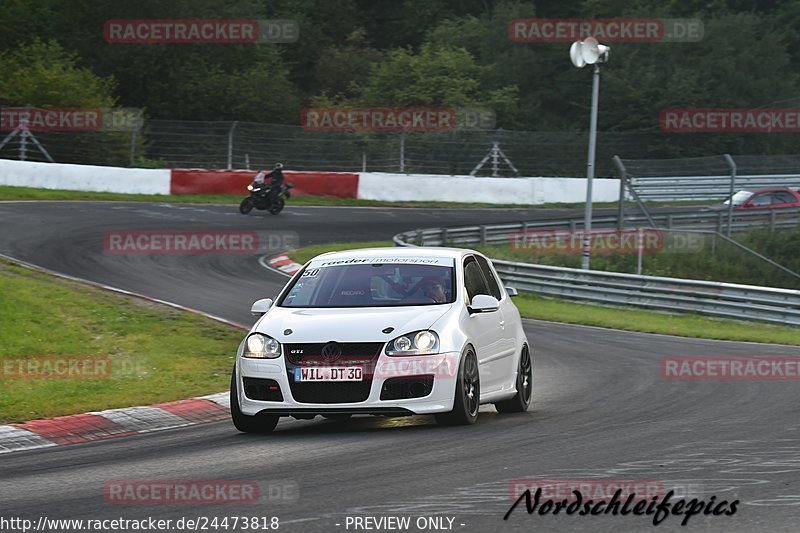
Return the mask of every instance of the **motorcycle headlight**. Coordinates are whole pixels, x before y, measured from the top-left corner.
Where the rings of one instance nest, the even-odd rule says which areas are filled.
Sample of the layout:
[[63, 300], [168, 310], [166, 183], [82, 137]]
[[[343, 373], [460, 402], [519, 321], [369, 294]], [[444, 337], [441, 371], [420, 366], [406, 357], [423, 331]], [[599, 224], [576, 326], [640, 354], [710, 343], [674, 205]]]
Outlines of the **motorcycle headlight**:
[[281, 346], [279, 342], [273, 338], [259, 333], [254, 333], [247, 337], [243, 353], [243, 357], [252, 358], [276, 358], [280, 356], [281, 352]]
[[428, 330], [422, 330], [403, 335], [394, 339], [388, 343], [385, 351], [386, 355], [393, 356], [405, 356], [435, 354], [439, 352], [439, 340], [438, 336], [434, 331]]
[[252, 191], [253, 189], [253, 185], [251, 184], [247, 186], [248, 191]]

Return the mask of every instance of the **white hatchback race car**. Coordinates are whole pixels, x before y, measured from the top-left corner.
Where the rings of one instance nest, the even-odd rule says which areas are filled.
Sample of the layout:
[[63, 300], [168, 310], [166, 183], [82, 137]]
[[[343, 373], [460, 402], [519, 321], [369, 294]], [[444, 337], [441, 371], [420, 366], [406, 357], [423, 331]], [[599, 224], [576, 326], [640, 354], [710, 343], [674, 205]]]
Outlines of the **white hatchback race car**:
[[240, 345], [231, 379], [231, 412], [234, 426], [242, 432], [270, 432], [282, 415], [308, 420], [318, 415], [343, 420], [354, 414], [394, 416], [433, 414], [442, 424], [470, 424], [476, 421], [480, 404], [494, 403], [500, 413], [527, 411], [532, 394], [532, 360], [518, 310], [510, 299], [517, 291], [504, 287], [489, 260], [478, 252], [464, 249], [411, 247], [363, 249], [323, 254], [311, 260], [284, 286], [276, 301], [265, 299], [254, 302], [251, 312], [262, 315]]

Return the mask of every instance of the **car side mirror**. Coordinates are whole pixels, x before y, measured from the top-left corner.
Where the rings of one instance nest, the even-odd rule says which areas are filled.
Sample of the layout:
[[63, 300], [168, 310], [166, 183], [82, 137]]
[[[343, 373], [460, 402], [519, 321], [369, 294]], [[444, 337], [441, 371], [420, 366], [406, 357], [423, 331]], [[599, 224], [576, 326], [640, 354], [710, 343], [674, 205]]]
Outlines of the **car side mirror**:
[[251, 314], [256, 315], [264, 315], [271, 307], [274, 301], [270, 298], [265, 298], [254, 302], [251, 308]]
[[514, 297], [518, 296], [518, 291], [516, 288], [512, 287], [506, 287], [506, 291], [507, 293], [510, 297]]
[[471, 303], [467, 308], [470, 314], [492, 312], [497, 311], [500, 305], [498, 300], [492, 296], [488, 295], [480, 294], [474, 297]]

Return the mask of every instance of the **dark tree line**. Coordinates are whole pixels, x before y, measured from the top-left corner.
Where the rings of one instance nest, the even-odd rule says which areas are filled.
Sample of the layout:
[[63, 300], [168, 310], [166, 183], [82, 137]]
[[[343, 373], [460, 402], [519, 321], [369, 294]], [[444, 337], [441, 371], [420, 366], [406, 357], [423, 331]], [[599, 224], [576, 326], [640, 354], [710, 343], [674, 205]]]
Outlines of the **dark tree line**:
[[[650, 133], [664, 154], [717, 153], [721, 151], [794, 151], [790, 136], [764, 135], [756, 143], [742, 135], [705, 136], [700, 143], [677, 139], [672, 146], [659, 135], [658, 113], [665, 107], [743, 107], [799, 105], [798, 68], [800, 57], [800, 3], [790, 0], [750, 2], [742, 0], [588, 0], [573, 2], [554, 0], [185, 0], [0, 0], [0, 105], [68, 106], [113, 105], [142, 108], [150, 118], [188, 120], [230, 120], [298, 124], [302, 107], [329, 105], [364, 106], [488, 106], [496, 111], [498, 127], [517, 130], [578, 131], [587, 129], [591, 71], [574, 69], [567, 59], [568, 43], [520, 43], [509, 40], [506, 27], [511, 19], [532, 17], [553, 18], [697, 18], [703, 21], [706, 36], [700, 42], [646, 43], [612, 43], [611, 61], [603, 70], [601, 131]], [[298, 42], [283, 44], [109, 44], [103, 38], [103, 24], [110, 19], [295, 19], [301, 28]]]

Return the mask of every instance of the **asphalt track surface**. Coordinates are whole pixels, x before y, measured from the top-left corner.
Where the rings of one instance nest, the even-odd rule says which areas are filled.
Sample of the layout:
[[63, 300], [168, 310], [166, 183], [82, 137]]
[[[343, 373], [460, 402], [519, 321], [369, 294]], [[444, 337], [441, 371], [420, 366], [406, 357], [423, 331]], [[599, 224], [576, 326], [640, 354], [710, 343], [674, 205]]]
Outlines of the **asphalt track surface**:
[[[681, 517], [669, 516], [657, 531], [798, 531], [800, 514], [800, 399], [797, 381], [667, 381], [659, 375], [659, 359], [673, 355], [798, 355], [798, 348], [742, 343], [704, 341], [530, 321], [524, 323], [533, 350], [534, 394], [530, 411], [517, 415], [498, 415], [491, 406], [485, 407], [475, 426], [444, 428], [425, 417], [389, 419], [359, 416], [346, 425], [331, 421], [283, 419], [271, 436], [243, 435], [227, 421], [106, 441], [0, 455], [0, 518], [114, 519], [278, 516], [281, 531], [368, 531], [348, 526], [347, 517], [412, 517], [409, 531], [432, 531], [415, 527], [417, 517], [452, 517], [452, 531], [646, 531], [654, 528], [651, 516], [576, 516], [527, 514], [522, 504], [504, 521], [503, 516], [511, 505], [510, 485], [519, 480], [640, 480], [706, 500], [741, 500], [735, 516], [695, 516], [682, 528]], [[397, 232], [418, 227], [516, 221], [565, 214], [530, 210], [451, 210], [288, 207], [278, 218], [260, 213], [243, 217], [232, 206], [113, 203], [0, 203], [0, 252], [53, 270], [196, 308], [241, 323], [252, 323], [248, 310], [253, 300], [275, 294], [286, 279], [261, 267], [255, 255], [125, 255], [104, 253], [103, 235], [112, 230], [242, 229], [296, 232], [300, 244], [388, 239]], [[111, 480], [238, 480], [259, 482], [262, 499], [250, 505], [118, 505], [105, 502], [102, 487]]]

